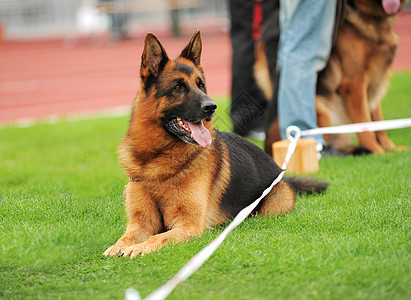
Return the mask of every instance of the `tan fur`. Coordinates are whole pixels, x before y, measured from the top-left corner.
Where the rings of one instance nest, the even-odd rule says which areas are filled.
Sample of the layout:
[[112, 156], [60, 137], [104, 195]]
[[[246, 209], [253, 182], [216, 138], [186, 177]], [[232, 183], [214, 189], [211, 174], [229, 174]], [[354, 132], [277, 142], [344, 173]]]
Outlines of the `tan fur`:
[[272, 146], [274, 142], [281, 140], [281, 138], [279, 128], [279, 122], [278, 117], [276, 120], [269, 125], [266, 136], [264, 149], [266, 153], [272, 157], [273, 153]]
[[264, 202], [259, 211], [259, 215], [260, 214], [264, 216], [277, 215], [285, 214], [293, 210], [295, 203], [295, 194], [287, 184], [283, 182], [279, 182], [267, 196]]
[[255, 57], [256, 55], [255, 63], [253, 67], [253, 73], [257, 84], [262, 91], [267, 101], [270, 102], [273, 94], [273, 86], [270, 77], [270, 73], [267, 67], [268, 65], [267, 56], [265, 55], [266, 51], [264, 44], [260, 41], [257, 41], [255, 47]]

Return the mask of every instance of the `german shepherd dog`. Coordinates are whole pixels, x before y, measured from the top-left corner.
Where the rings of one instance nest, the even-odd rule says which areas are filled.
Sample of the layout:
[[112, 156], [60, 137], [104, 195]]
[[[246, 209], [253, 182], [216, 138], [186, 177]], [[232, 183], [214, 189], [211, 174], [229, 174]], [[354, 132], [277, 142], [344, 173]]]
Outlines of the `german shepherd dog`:
[[[112, 246], [105, 251], [104, 256], [118, 256], [133, 257], [146, 254], [161, 248], [170, 242], [183, 242], [200, 235], [206, 230], [223, 223], [237, 214], [241, 209], [250, 204], [266, 189], [282, 170], [274, 162], [269, 156], [253, 144], [234, 134], [215, 130], [211, 124], [217, 105], [207, 94], [204, 71], [200, 61], [202, 48], [202, 43], [198, 30], [176, 60], [169, 59], [163, 47], [155, 36], [150, 33], [146, 35], [140, 71], [141, 87], [133, 105], [128, 131], [119, 148], [120, 158], [125, 171], [130, 178], [124, 193], [128, 222], [125, 234]], [[273, 214], [278, 215], [291, 211], [295, 203], [295, 193], [322, 192], [328, 184], [312, 179], [291, 177], [279, 182], [256, 209], [254, 213], [265, 216]]]
[[[384, 120], [381, 106], [381, 100], [385, 93], [388, 81], [389, 70], [395, 55], [398, 39], [393, 30], [396, 15], [408, 0], [348, 0], [348, 5], [339, 5], [339, 13], [336, 22], [334, 43], [327, 66], [319, 75], [317, 83], [317, 94], [316, 99], [317, 121], [319, 127]], [[279, 37], [279, 33], [262, 33], [263, 39], [256, 46], [256, 62], [254, 71], [257, 82], [266, 95], [268, 101], [272, 100], [271, 95], [276, 92], [278, 74], [274, 77], [276, 70], [272, 65], [276, 62], [270, 53], [276, 53], [277, 49], [271, 46]], [[351, 145], [352, 135], [329, 135], [324, 137], [332, 147], [346, 153], [364, 153], [364, 149], [377, 155], [386, 151], [398, 151], [406, 148], [395, 146], [384, 131], [357, 133], [360, 148]], [[265, 149], [267, 153], [271, 154], [271, 144], [280, 139], [278, 124], [276, 95], [274, 95], [270, 108]], [[272, 77], [268, 79], [266, 68]], [[272, 26], [263, 28], [273, 31]]]
[[[398, 42], [398, 38], [392, 29], [397, 15], [407, 0], [353, 0], [348, 2], [347, 13], [344, 21], [338, 32], [337, 38], [326, 67], [319, 75], [317, 86], [316, 108], [317, 112], [317, 122], [320, 127], [362, 122], [379, 121], [384, 120], [381, 105], [381, 99], [385, 94], [388, 83], [389, 69], [394, 58]], [[386, 151], [400, 151], [406, 148], [395, 146], [384, 130], [376, 132], [366, 132], [357, 134], [359, 145], [366, 148], [375, 154], [382, 154]], [[354, 148], [350, 147], [351, 135], [330, 135], [325, 139], [333, 148], [348, 152]]]

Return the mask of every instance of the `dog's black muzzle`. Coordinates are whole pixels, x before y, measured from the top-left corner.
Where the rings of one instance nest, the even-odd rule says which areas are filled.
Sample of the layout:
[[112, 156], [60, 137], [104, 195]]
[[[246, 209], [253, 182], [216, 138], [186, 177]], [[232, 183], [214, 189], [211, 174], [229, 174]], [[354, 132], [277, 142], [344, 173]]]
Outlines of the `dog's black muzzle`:
[[213, 100], [209, 99], [204, 101], [201, 104], [201, 110], [205, 117], [203, 118], [207, 121], [211, 121], [214, 117], [217, 106], [215, 102]]

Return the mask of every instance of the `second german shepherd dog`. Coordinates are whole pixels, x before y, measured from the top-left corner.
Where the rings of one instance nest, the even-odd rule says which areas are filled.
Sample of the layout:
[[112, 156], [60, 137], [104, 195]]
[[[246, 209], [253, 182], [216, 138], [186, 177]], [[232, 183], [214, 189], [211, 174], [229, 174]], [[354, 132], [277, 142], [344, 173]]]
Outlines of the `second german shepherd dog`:
[[[235, 134], [214, 130], [211, 124], [217, 105], [207, 94], [204, 71], [200, 61], [202, 48], [202, 43], [198, 30], [176, 60], [170, 60], [161, 44], [153, 34], [146, 34], [140, 72], [141, 87], [133, 105], [128, 131], [119, 149], [122, 164], [130, 180], [125, 189], [125, 202], [128, 219], [127, 231], [116, 243], [105, 251], [104, 255], [133, 257], [146, 254], [158, 249], [170, 242], [181, 242], [200, 235], [206, 230], [223, 223], [234, 216], [243, 208], [252, 203], [277, 176], [282, 171], [267, 154], [253, 144]], [[310, 193], [324, 191], [328, 184], [313, 179], [292, 177], [280, 181], [256, 208], [255, 213], [265, 216], [273, 214], [278, 215], [291, 211], [295, 203], [295, 193], [302, 192]]]
[[[389, 69], [393, 61], [398, 43], [398, 38], [393, 29], [396, 15], [408, 0], [349, 0], [344, 22], [339, 29], [336, 41], [331, 53], [327, 66], [319, 75], [317, 86], [317, 96], [316, 100], [317, 120], [319, 127], [333, 126], [342, 124], [380, 121], [384, 119], [381, 104], [382, 98], [385, 94], [388, 83]], [[364, 147], [375, 154], [382, 154], [386, 151], [398, 151], [405, 150], [405, 147], [395, 146], [384, 130], [375, 132], [366, 132], [357, 134], [360, 146]], [[349, 147], [351, 140], [351, 135], [330, 135], [326, 137], [327, 141], [333, 148], [350, 153], [353, 148]]]
[[[407, 0], [340, 0], [339, 10], [335, 32], [334, 44], [326, 68], [318, 75], [316, 100], [317, 120], [318, 127], [322, 127], [383, 120], [381, 100], [385, 93], [388, 84], [389, 70], [395, 55], [398, 42], [398, 38], [393, 29], [397, 14], [401, 11]], [[281, 139], [278, 124], [276, 95], [278, 75], [276, 69], [276, 61], [277, 45], [279, 37], [278, 24], [273, 23], [278, 17], [278, 10], [264, 27], [262, 38], [256, 45], [256, 62], [254, 68], [254, 75], [268, 101], [272, 100], [268, 114], [268, 122], [265, 149], [267, 153], [272, 154], [272, 143]], [[384, 131], [357, 133], [360, 148], [351, 145], [352, 134], [325, 136], [326, 141], [334, 148], [346, 153], [364, 153], [365, 149], [375, 154], [381, 154], [387, 151], [404, 151], [405, 147], [395, 146]]]

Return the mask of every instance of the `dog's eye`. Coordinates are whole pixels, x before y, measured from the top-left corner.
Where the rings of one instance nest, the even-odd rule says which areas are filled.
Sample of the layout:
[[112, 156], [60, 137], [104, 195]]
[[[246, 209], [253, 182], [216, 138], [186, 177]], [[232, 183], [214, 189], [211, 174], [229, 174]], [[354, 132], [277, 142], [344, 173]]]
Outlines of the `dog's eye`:
[[200, 90], [204, 91], [205, 89], [205, 88], [204, 84], [200, 83], [198, 86]]
[[182, 86], [181, 85], [177, 85], [173, 88], [176, 90], [181, 90], [182, 88]]

